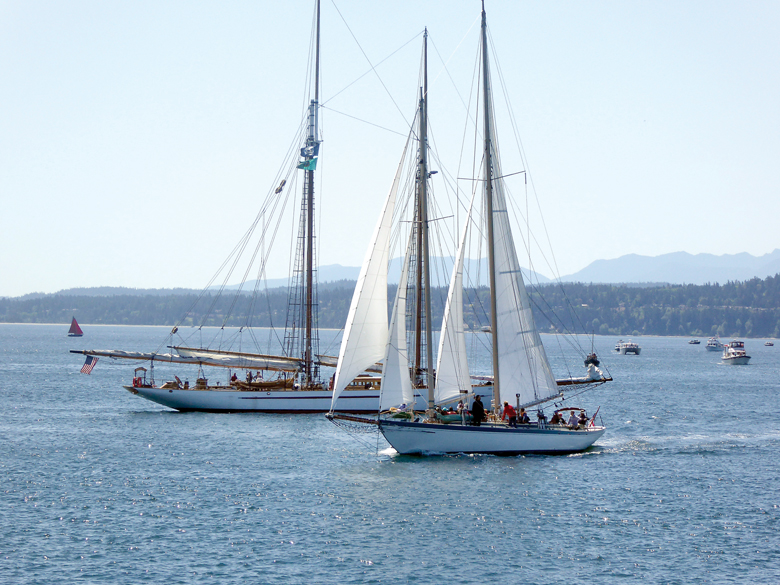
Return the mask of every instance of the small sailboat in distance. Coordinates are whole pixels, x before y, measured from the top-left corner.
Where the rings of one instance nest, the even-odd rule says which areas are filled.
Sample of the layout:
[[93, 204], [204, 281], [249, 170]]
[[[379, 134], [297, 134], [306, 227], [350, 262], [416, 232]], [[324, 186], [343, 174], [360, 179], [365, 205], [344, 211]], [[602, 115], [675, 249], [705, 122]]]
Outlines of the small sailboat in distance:
[[79, 337], [83, 336], [83, 332], [78, 323], [75, 317], [73, 317], [70, 328], [68, 334], [69, 337]]

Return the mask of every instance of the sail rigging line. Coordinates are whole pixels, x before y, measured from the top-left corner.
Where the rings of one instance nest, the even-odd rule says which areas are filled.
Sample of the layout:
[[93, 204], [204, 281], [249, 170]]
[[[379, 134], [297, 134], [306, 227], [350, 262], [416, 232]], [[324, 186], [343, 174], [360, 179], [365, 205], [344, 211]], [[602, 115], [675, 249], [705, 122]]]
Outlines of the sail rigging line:
[[[530, 242], [532, 241], [536, 243], [538, 247], [538, 252], [545, 260], [547, 265], [550, 269], [554, 269], [539, 241], [536, 237], [535, 232], [531, 230], [528, 223], [530, 215], [528, 211], [524, 214], [520, 213], [518, 218], [518, 211], [513, 198], [509, 197], [507, 201], [513, 212], [514, 221], [519, 225], [521, 219], [525, 221], [527, 226], [526, 232], [520, 231], [521, 238], [529, 254], [529, 270], [534, 272], [533, 263], [530, 259]], [[558, 276], [553, 282], [559, 286], [567, 305], [568, 311], [573, 323], [578, 321], [585, 332], [585, 327], [566, 292]], [[559, 321], [565, 333], [572, 333], [563, 320], [550, 305], [550, 309]], [[586, 352], [578, 342], [577, 347], [582, 355]], [[541, 216], [541, 208], [539, 208], [540, 216], [543, 222], [543, 216]], [[527, 231], [528, 241], [524, 236]], [[548, 236], [548, 245], [549, 243], [549, 234]], [[523, 171], [529, 176], [526, 171]]]
[[349, 26], [335, 2], [335, 0], [330, 0], [347, 28], [347, 29], [360, 50], [364, 57], [371, 67], [371, 71], [374, 73], [390, 99], [406, 124], [409, 125], [405, 115], [393, 97], [376, 68], [368, 57], [352, 30]]
[[[275, 201], [273, 208], [275, 210], [281, 195], [269, 192], [263, 205], [252, 223], [211, 278], [196, 300], [176, 325], [177, 326], [181, 325], [186, 318], [200, 301], [205, 294], [209, 292], [212, 285], [225, 268], [235, 256], [234, 265], [238, 261], [257, 226], [263, 213], [267, 211], [267, 209], [271, 202]], [[223, 281], [217, 292], [209, 309], [205, 312], [204, 319], [201, 323], [201, 327], [205, 325], [205, 320], [211, 313], [218, 299], [224, 290], [228, 279], [234, 268], [233, 267]], [[276, 178], [275, 185], [281, 176], [281, 169]], [[287, 154], [288, 158], [291, 153], [291, 146]], [[295, 142], [300, 141], [296, 137]], [[280, 195], [278, 198], [272, 195]]]
[[[373, 68], [369, 69], [354, 80], [338, 91], [334, 94], [330, 96], [321, 103], [319, 107], [325, 107], [326, 104], [345, 91], [350, 87], [372, 72]], [[377, 63], [374, 67], [378, 67], [393, 56], [415, 40], [423, 33], [419, 32], [414, 35], [410, 40], [404, 43], [399, 47]]]
[[[206, 323], [205, 321], [211, 313], [218, 299], [223, 293], [228, 281], [235, 270], [249, 243], [254, 232], [259, 224], [262, 214], [259, 213], [252, 225], [245, 235], [240, 245], [240, 249], [235, 256], [233, 263], [224, 278], [218, 293], [214, 298], [211, 306], [204, 316], [201, 326]], [[225, 326], [237, 302], [241, 295], [250, 270], [255, 261], [258, 252], [262, 245], [265, 235], [265, 230], [263, 236], [258, 241], [253, 254], [242, 279], [235, 293], [231, 304], [223, 320], [222, 326]], [[284, 200], [283, 210], [286, 206], [286, 202], [291, 199], [292, 190], [289, 190], [287, 194], [283, 199], [281, 196], [274, 198], [274, 204], [271, 210], [272, 218], [280, 200]], [[278, 232], [278, 227], [284, 214], [282, 210], [279, 216], [274, 234]]]
[[[548, 229], [542, 212], [541, 205], [530, 170], [530, 166], [528, 160], [517, 126], [516, 119], [512, 106], [512, 102], [508, 99], [507, 86], [504, 80], [503, 72], [491, 36], [490, 38], [500, 83], [504, 94], [509, 114], [509, 118], [519, 153], [522, 161], [527, 170], [527, 180], [530, 181], [530, 188], [533, 193], [549, 249], [552, 253], [552, 245]], [[585, 331], [584, 325], [580, 319], [579, 314], [574, 308], [560, 281], [561, 276], [557, 265], [557, 261], [554, 254], [551, 253], [552, 263], [547, 258], [543, 250], [540, 245], [539, 250], [547, 265], [553, 272], [554, 280], [561, 285], [561, 290], [570, 308], [569, 314], [573, 321], [578, 320]]]
[[[276, 214], [280, 201], [284, 201], [282, 208], [286, 207], [286, 203], [292, 190], [288, 190], [288, 196], [282, 196], [282, 190], [277, 193], [269, 191], [264, 203], [253, 222], [231, 251], [188, 309], [176, 324], [175, 328], [181, 326], [187, 317], [201, 301], [205, 295], [212, 292], [211, 287], [226, 267], [230, 265], [231, 259], [234, 259], [233, 266], [228, 275], [217, 290], [210, 307], [206, 311], [200, 325], [199, 329], [205, 326], [205, 321], [212, 312], [219, 298], [224, 292], [229, 275], [234, 270], [236, 261], [241, 256], [263, 215], [270, 211], [271, 218]], [[286, 176], [289, 177], [295, 162], [293, 159], [292, 163], [288, 165]], [[286, 159], [291, 160], [293, 145], [288, 148]], [[279, 220], [270, 243], [271, 248], [279, 227]], [[299, 132], [293, 140], [293, 144], [298, 144], [300, 140], [300, 127]], [[274, 180], [275, 185], [283, 175], [281, 169]], [[157, 347], [157, 352], [166, 344], [167, 338]], [[235, 298], [241, 293], [240, 286]], [[283, 217], [283, 212], [279, 214], [279, 218]], [[264, 240], [267, 229], [265, 229], [263, 239]], [[184, 339], [180, 333], [179, 338]], [[269, 224], [262, 226], [267, 228]], [[223, 326], [227, 325], [225, 320]]]
[[352, 119], [357, 121], [380, 129], [400, 136], [406, 136], [406, 134], [380, 125], [369, 121], [346, 113], [332, 108], [324, 105], [320, 105], [320, 109], [325, 109], [335, 113]]
[[[227, 319], [229, 318], [248, 278], [249, 272], [254, 265], [258, 254], [265, 243], [265, 235], [268, 231], [269, 223], [259, 221], [263, 228], [263, 235], [259, 238], [236, 293], [232, 304], [226, 314], [223, 326], [227, 323]], [[264, 279], [265, 269], [268, 257], [261, 255], [261, 261], [258, 270], [258, 277], [255, 282], [245, 320], [245, 325], [250, 326], [254, 303], [259, 286], [259, 282]], [[272, 248], [276, 233], [277, 233], [281, 222], [281, 218], [284, 214], [285, 203], [280, 214], [273, 232], [269, 248]], [[270, 217], [275, 217], [275, 204], [274, 209], [270, 210]], [[285, 200], [289, 200], [293, 191], [291, 188]], [[259, 219], [263, 219], [266, 215], [262, 212]], [[278, 205], [279, 197], [276, 203]]]
[[[463, 100], [458, 88], [453, 79], [447, 67], [447, 65], [457, 52], [463, 43], [465, 42], [474, 26], [480, 21], [480, 17], [477, 17], [472, 23], [451, 53], [449, 58], [445, 61], [442, 57], [437, 48], [435, 42], [431, 38], [431, 42], [442, 64], [442, 71], [444, 71], [452, 84], [453, 88], [464, 106], [465, 111], [468, 117], [471, 117], [470, 109]], [[435, 83], [441, 74], [441, 70], [434, 79], [432, 83]]]
[[[507, 185], [504, 182], [504, 190], [510, 193], [510, 197], [506, 198], [507, 205], [512, 211], [514, 220], [516, 224], [520, 225], [520, 219], [524, 220], [526, 227], [525, 232], [521, 230], [520, 235], [528, 254], [529, 274], [529, 279], [535, 273], [534, 268], [534, 264], [531, 259], [531, 250], [530, 246], [532, 241], [538, 245], [538, 252], [545, 260], [548, 267], [552, 268], [545, 252], [530, 225], [530, 214], [527, 208], [525, 214], [518, 212], [518, 208], [515, 204]], [[579, 317], [579, 313], [573, 310], [573, 305], [559, 279], [556, 282], [560, 287], [568, 308], [568, 313], [573, 322], [578, 321], [584, 330], [584, 325]], [[565, 323], [558, 313], [547, 301], [544, 295], [539, 294], [557, 320], [562, 329], [562, 333], [570, 336], [574, 334]], [[585, 352], [578, 340], [576, 344], [571, 344], [572, 347], [578, 350], [581, 355], [585, 355]], [[543, 314], [551, 323], [555, 323], [555, 319], [552, 319], [538, 307]], [[539, 283], [537, 278], [533, 286], [538, 289]], [[530, 176], [527, 170], [522, 172], [527, 178]], [[539, 205], [539, 211], [543, 222], [543, 216], [541, 216], [541, 208]], [[525, 183], [527, 189], [528, 186], [527, 179]], [[551, 247], [548, 234], [548, 244]], [[526, 202], [529, 200], [526, 194]], [[528, 239], [525, 236], [527, 233]]]

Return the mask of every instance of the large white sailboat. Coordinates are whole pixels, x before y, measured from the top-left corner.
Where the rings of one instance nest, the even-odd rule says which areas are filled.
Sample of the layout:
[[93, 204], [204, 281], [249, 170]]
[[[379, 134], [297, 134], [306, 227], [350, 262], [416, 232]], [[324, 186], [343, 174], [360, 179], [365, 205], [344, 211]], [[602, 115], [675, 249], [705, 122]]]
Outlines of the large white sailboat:
[[[299, 128], [299, 133], [254, 222], [225, 264], [230, 270], [216, 289], [218, 295], [233, 296], [220, 316], [222, 325], [207, 343], [191, 343], [185, 331], [193, 328], [184, 317], [155, 352], [112, 350], [72, 350], [79, 354], [148, 362], [148, 367], [138, 367], [131, 385], [124, 386], [131, 394], [179, 411], [308, 413], [328, 411], [332, 404], [331, 382], [323, 377], [322, 368], [335, 367], [337, 358], [319, 354], [318, 306], [314, 200], [315, 177], [321, 142], [319, 127], [320, 93], [320, 2], [316, 0], [311, 60], [307, 69], [308, 105]], [[291, 186], [300, 180], [301, 185], [300, 213], [297, 218], [298, 233], [288, 296], [285, 331], [277, 354], [271, 356], [257, 340], [252, 327], [253, 310], [263, 303], [260, 285], [284, 211], [294, 205]], [[350, 413], [375, 413], [378, 403], [378, 376], [371, 376], [372, 365], [368, 365], [348, 382], [338, 401], [339, 408]], [[175, 376], [162, 383], [155, 382], [155, 364], [186, 364], [198, 369], [194, 384]], [[226, 279], [236, 270], [239, 255], [252, 257], [244, 272], [244, 280], [237, 291], [231, 291]], [[247, 306], [246, 319], [236, 332], [227, 332], [228, 315], [239, 305]], [[259, 275], [252, 294], [242, 294], [247, 275], [255, 269]], [[204, 291], [199, 299], [216, 307], [213, 285]], [[204, 337], [204, 320], [195, 328], [200, 338]], [[253, 248], [249, 240], [259, 234], [259, 241]], [[220, 376], [224, 382], [209, 382]]]
[[[339, 425], [374, 424], [396, 451], [402, 454], [441, 453], [486, 453], [499, 454], [579, 452], [589, 448], [606, 430], [581, 409], [552, 404], [564, 400], [564, 391], [575, 387], [579, 390], [612, 380], [598, 369], [594, 359], [586, 360], [587, 375], [556, 380], [534, 321], [529, 295], [524, 284], [511, 229], [504, 182], [498, 155], [488, 57], [486, 13], [483, 5], [481, 36], [482, 149], [477, 155], [482, 171], [474, 192], [456, 254], [439, 339], [436, 366], [427, 365], [420, 369], [411, 353], [406, 329], [411, 267], [422, 263], [424, 270], [416, 279], [421, 289], [411, 323], [422, 317], [426, 321], [425, 332], [431, 332], [430, 281], [425, 272], [428, 255], [427, 229], [430, 222], [427, 205], [428, 160], [427, 125], [427, 82], [423, 86], [419, 108], [416, 212], [411, 223], [419, 228], [410, 235], [407, 254], [389, 326], [381, 296], [387, 285], [381, 276], [385, 270], [395, 205], [395, 186], [391, 191], [377, 225], [354, 296], [339, 355], [330, 420]], [[471, 403], [476, 393], [469, 370], [463, 314], [463, 278], [465, 250], [470, 237], [485, 237], [488, 255], [490, 290], [489, 299], [491, 374], [479, 377], [489, 382], [490, 412], [485, 422], [480, 422], [479, 407]], [[369, 364], [382, 360], [380, 411], [374, 419], [339, 414], [338, 398], [350, 379]], [[537, 408], [536, 421], [504, 422], [501, 411], [505, 404], [517, 409]], [[426, 413], [408, 413], [415, 391], [424, 388], [427, 395]], [[433, 334], [427, 333], [424, 346], [429, 365], [433, 363]], [[460, 401], [466, 403], [455, 416], [442, 408]], [[582, 412], [563, 424], [558, 422], [561, 411]], [[552, 406], [556, 411], [548, 423], [544, 408]], [[478, 226], [474, 217], [481, 210], [483, 224]], [[481, 190], [482, 208], [473, 202]]]

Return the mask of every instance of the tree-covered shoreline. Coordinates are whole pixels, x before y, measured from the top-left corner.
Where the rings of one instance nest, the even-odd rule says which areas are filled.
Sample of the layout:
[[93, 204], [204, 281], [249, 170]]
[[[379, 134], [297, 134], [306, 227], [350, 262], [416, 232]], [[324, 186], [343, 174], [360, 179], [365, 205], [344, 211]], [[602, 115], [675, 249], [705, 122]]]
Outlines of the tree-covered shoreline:
[[[780, 337], [780, 274], [772, 277], [722, 284], [649, 286], [570, 283], [529, 287], [529, 294], [540, 331], [566, 330], [578, 333], [610, 335], [659, 335], [705, 337]], [[162, 294], [150, 293], [93, 295], [62, 293], [0, 299], [0, 323], [68, 323], [74, 315], [83, 324], [232, 326], [284, 327], [287, 313], [287, 289], [271, 289], [254, 299], [247, 295], [180, 293]], [[353, 289], [347, 280], [339, 286], [321, 286], [318, 292], [319, 327], [342, 329], [348, 312]], [[464, 296], [464, 322], [475, 329], [487, 323], [488, 291], [482, 288], [466, 290]], [[440, 322], [447, 290], [437, 288], [432, 295], [434, 322]], [[390, 304], [395, 292], [394, 287], [390, 287]]]

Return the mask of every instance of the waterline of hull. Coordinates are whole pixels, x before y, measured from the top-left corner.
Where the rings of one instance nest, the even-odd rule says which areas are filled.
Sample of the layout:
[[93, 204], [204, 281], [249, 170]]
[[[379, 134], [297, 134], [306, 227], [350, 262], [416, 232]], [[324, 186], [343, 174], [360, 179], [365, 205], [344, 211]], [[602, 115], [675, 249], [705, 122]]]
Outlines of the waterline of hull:
[[528, 453], [551, 454], [564, 454], [584, 451], [603, 435], [606, 429], [601, 427], [573, 430], [563, 427], [552, 427], [540, 428], [535, 426], [512, 428], [502, 425], [467, 426], [420, 423], [383, 420], [380, 424], [380, 430], [393, 448], [401, 454], [449, 453], [480, 453], [506, 455], [514, 455]]
[[[331, 390], [273, 390], [253, 391], [177, 389], [124, 386], [131, 393], [166, 407], [183, 412], [205, 412], [228, 413], [250, 412], [261, 413], [324, 413], [330, 410], [332, 394]], [[357, 389], [345, 391], [337, 402], [340, 411], [358, 414], [370, 414], [378, 411], [379, 389]]]

